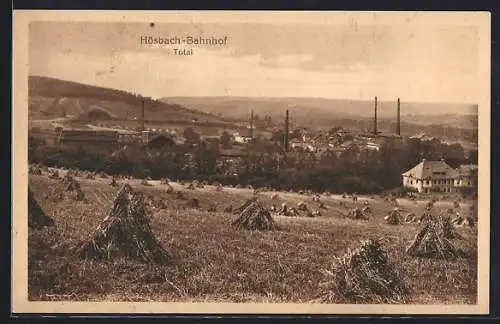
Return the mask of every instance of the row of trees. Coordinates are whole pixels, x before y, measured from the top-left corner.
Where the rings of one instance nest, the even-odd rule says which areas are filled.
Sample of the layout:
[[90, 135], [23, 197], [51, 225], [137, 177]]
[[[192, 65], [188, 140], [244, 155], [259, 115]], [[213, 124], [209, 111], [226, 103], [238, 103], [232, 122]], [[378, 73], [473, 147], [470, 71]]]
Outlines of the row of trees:
[[174, 180], [183, 180], [200, 179], [220, 182], [224, 184], [235, 184], [273, 187], [284, 190], [310, 189], [317, 191], [377, 193], [399, 187], [401, 183], [401, 173], [419, 163], [423, 157], [432, 160], [444, 158], [453, 168], [465, 163], [477, 163], [477, 152], [473, 152], [465, 159], [463, 147], [457, 144], [449, 145], [436, 141], [422, 141], [414, 139], [405, 144], [397, 141], [389, 141], [383, 145], [379, 151], [362, 151], [354, 146], [339, 155], [329, 151], [318, 154], [305, 152], [295, 152], [284, 155], [272, 152], [272, 147], [265, 154], [263, 150], [255, 150], [244, 157], [229, 159], [220, 156], [219, 146], [203, 142], [199, 144], [187, 143], [160, 150], [152, 150], [142, 147], [129, 148], [114, 154], [104, 154], [91, 148], [69, 148], [49, 146], [30, 137], [29, 153], [29, 162], [53, 166], [62, 166], [112, 174], [128, 174], [137, 177], [151, 177], [156, 180], [166, 176]]

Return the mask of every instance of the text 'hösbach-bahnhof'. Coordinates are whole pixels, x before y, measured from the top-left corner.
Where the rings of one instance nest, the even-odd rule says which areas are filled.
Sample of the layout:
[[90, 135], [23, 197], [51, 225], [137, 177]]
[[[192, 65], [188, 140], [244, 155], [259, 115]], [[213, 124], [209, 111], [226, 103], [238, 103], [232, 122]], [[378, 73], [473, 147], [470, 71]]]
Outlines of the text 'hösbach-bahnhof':
[[222, 46], [227, 45], [228, 41], [228, 36], [221, 37], [217, 37], [211, 36], [212, 37], [190, 36], [184, 36], [180, 37], [176, 36], [169, 37], [155, 36], [147, 36], [143, 35], [145, 36], [140, 36], [140, 41], [141, 45], [178, 45], [182, 44], [191, 45], [211, 45]]

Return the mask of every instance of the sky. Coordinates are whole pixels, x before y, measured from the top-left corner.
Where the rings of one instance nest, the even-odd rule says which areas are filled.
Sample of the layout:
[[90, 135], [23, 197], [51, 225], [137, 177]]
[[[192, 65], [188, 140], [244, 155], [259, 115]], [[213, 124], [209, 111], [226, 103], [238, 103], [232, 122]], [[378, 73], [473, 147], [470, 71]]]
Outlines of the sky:
[[[372, 100], [375, 95], [381, 100], [394, 100], [399, 97], [406, 101], [467, 103], [476, 104], [478, 100], [478, 36], [476, 27], [451, 25], [395, 24], [360, 25], [355, 22], [335, 25], [307, 24], [234, 23], [230, 24], [198, 23], [161, 23], [69, 22], [31, 22], [29, 37], [29, 75], [47, 76], [94, 85], [115, 88], [157, 98], [172, 96], [238, 96], [261, 97], [309, 97]], [[211, 46], [168, 45], [160, 46], [141, 44], [141, 36], [164, 37], [228, 37], [227, 44]], [[193, 48], [193, 55], [186, 56], [173, 55], [173, 48]]]

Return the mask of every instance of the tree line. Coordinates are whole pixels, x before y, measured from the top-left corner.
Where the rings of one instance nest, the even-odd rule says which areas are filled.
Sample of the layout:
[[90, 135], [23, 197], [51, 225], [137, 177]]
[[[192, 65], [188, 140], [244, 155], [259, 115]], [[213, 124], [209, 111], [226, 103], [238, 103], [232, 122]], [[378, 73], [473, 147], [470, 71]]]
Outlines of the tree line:
[[[446, 144], [438, 140], [426, 141], [411, 139], [407, 141], [389, 140], [382, 145], [379, 150], [361, 150], [354, 145], [340, 154], [325, 150], [319, 153], [303, 152], [290, 152], [285, 154], [275, 151], [272, 145], [265, 146], [263, 142], [251, 143], [244, 156], [229, 158], [221, 155], [220, 149], [227, 144], [227, 136], [223, 136], [222, 143], [205, 143], [189, 131], [184, 134], [189, 140], [182, 144], [177, 144], [161, 149], [150, 149], [145, 146], [132, 145], [112, 154], [103, 152], [91, 147], [65, 147], [49, 145], [32, 137], [29, 138], [28, 156], [30, 163], [107, 173], [113, 175], [123, 174], [141, 178], [150, 177], [155, 180], [167, 177], [173, 180], [191, 180], [195, 179], [221, 183], [227, 185], [249, 185], [261, 187], [271, 187], [281, 190], [304, 190], [341, 192], [354, 192], [362, 194], [373, 194], [401, 187], [401, 174], [419, 163], [422, 159], [437, 160], [444, 158], [449, 165], [455, 168], [462, 164], [477, 163], [477, 151], [471, 151], [467, 157], [461, 144]], [[257, 151], [256, 146], [266, 147]]]

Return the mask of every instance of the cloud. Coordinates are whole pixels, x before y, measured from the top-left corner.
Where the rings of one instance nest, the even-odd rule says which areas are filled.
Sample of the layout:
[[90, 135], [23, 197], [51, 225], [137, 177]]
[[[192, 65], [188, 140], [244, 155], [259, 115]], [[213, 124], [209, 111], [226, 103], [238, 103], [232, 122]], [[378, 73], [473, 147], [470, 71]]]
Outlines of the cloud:
[[349, 64], [340, 63], [320, 64], [312, 68], [303, 68], [316, 62], [317, 58], [313, 53], [284, 54], [268, 56], [257, 53], [236, 57], [234, 47], [214, 51], [195, 47], [193, 56], [174, 56], [170, 48], [115, 50], [99, 54], [87, 54], [83, 51], [62, 51], [56, 47], [34, 48], [30, 53], [30, 73], [130, 91], [153, 97], [174, 96], [286, 96], [321, 97], [371, 100], [376, 94], [381, 100], [401, 97], [408, 101], [436, 101], [475, 102], [477, 74], [466, 71], [474, 67], [474, 62], [461, 63], [438, 39], [425, 41], [425, 45], [415, 37], [416, 41], [409, 42], [392, 53], [394, 57], [390, 64], [380, 61], [369, 55], [367, 60], [349, 59]]

